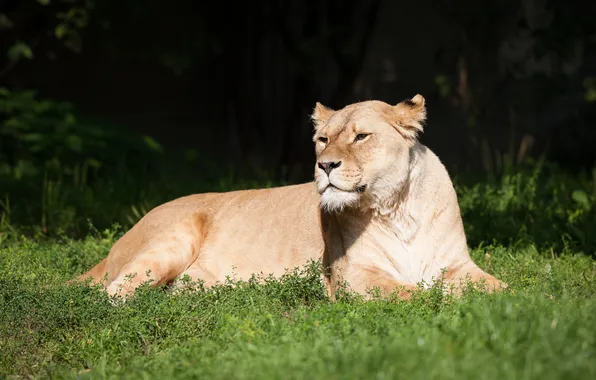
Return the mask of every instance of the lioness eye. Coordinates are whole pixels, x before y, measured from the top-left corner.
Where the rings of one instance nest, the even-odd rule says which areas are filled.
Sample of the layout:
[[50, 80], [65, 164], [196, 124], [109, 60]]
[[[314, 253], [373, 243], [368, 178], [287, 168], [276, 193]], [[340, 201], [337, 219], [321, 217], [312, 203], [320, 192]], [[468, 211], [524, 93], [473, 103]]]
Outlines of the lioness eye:
[[360, 141], [364, 139], [368, 136], [369, 136], [369, 134], [361, 133], [362, 134], [357, 134], [354, 140], [354, 142], [356, 142]]
[[328, 140], [328, 138], [324, 137], [319, 137], [318, 140], [324, 144], [327, 144]]

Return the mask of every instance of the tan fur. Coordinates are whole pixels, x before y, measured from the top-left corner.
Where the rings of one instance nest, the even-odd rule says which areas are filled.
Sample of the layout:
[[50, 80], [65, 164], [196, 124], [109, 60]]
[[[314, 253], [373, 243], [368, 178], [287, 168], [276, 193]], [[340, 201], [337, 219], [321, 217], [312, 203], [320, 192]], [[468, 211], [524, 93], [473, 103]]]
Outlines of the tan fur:
[[345, 283], [350, 290], [364, 294], [377, 287], [384, 296], [397, 290], [399, 297], [408, 298], [411, 290], [420, 282], [429, 285], [440, 278], [457, 290], [461, 281], [485, 282], [492, 290], [505, 285], [475, 265], [469, 256], [457, 198], [447, 171], [436, 156], [416, 139], [422, 131], [426, 113], [424, 97], [418, 95], [394, 106], [378, 101], [355, 103], [335, 112], [317, 102], [312, 116], [315, 132], [314, 139], [316, 147], [315, 182], [279, 188], [193, 195], [169, 202], [154, 209], [143, 218], [113, 246], [107, 258], [79, 279], [93, 278], [94, 283], [106, 276], [108, 294], [129, 294], [144, 281], [151, 280], [156, 286], [187, 275], [194, 280], [201, 280], [208, 286], [225, 281], [227, 276], [246, 280], [253, 274], [280, 276], [287, 270], [303, 266], [310, 260], [321, 260], [328, 269], [325, 277], [331, 297]]

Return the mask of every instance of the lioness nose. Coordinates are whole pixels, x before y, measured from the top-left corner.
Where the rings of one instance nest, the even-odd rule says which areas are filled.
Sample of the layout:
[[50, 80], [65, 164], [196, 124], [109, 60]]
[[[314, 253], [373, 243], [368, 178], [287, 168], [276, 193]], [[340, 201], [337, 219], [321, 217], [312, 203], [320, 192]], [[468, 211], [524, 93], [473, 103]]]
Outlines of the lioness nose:
[[331, 161], [327, 162], [318, 162], [318, 167], [325, 171], [325, 172], [328, 176], [332, 170], [341, 166], [342, 161], [338, 161], [332, 162], [334, 161]]

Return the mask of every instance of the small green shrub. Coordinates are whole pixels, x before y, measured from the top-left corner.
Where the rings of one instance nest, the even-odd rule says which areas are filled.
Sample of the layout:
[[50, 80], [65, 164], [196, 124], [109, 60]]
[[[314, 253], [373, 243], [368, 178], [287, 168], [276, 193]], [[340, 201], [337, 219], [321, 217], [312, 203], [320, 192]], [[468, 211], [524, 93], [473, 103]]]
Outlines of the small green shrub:
[[571, 175], [559, 169], [553, 164], [541, 165], [530, 162], [515, 173], [504, 175], [499, 181], [470, 184], [464, 181], [455, 182], [465, 227], [470, 245], [475, 246], [485, 243], [536, 245], [545, 249], [553, 248], [557, 253], [564, 250], [579, 251], [592, 255], [596, 254], [596, 236], [593, 232], [596, 228], [596, 167], [593, 173], [576, 175]]

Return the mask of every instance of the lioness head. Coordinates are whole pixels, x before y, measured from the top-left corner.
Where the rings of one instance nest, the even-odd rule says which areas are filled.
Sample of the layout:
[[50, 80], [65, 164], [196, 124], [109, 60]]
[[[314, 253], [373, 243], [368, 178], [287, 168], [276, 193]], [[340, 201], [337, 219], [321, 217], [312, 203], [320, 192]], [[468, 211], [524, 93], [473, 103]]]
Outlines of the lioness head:
[[421, 95], [417, 95], [394, 106], [380, 101], [368, 101], [352, 104], [336, 111], [317, 103], [312, 116], [315, 129], [314, 138], [317, 161], [315, 167], [315, 178], [318, 191], [321, 196], [321, 207], [329, 211], [340, 211], [346, 207], [352, 207], [362, 204], [384, 204], [399, 191], [407, 179], [410, 167], [410, 150], [415, 145], [418, 133], [423, 131], [423, 123], [426, 117], [425, 100]]

